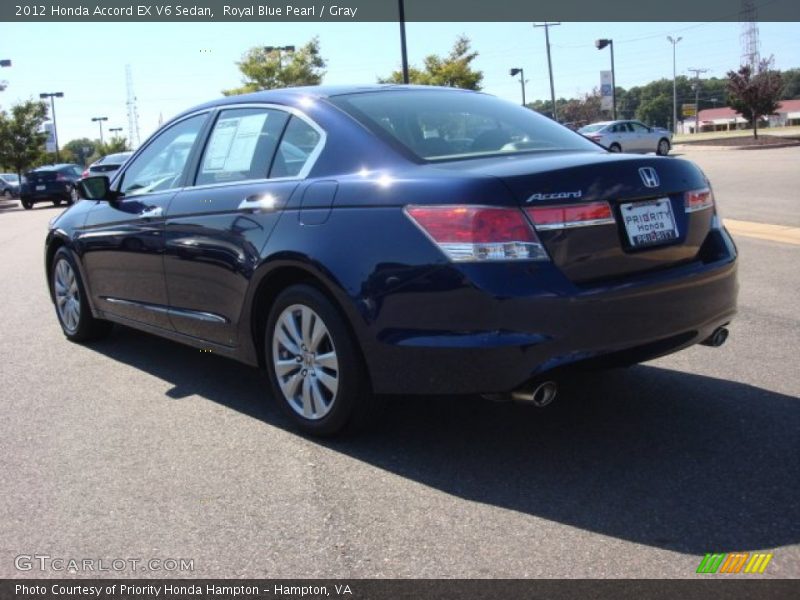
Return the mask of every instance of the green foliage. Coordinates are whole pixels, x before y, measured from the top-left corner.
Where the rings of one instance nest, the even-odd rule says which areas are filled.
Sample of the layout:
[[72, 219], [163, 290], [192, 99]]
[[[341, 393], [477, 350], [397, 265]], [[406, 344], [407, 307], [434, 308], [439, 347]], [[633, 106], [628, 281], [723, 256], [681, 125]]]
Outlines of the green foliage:
[[782, 72], [782, 76], [784, 83], [784, 88], [780, 99], [800, 99], [800, 69], [790, 69]]
[[[96, 153], [96, 149], [98, 142], [85, 138], [81, 138], [71, 141], [64, 145], [60, 150], [63, 162], [70, 162], [85, 166], [89, 164], [89, 158]], [[65, 159], [69, 156], [70, 160]]]
[[243, 76], [243, 85], [237, 88], [221, 91], [225, 96], [238, 95], [262, 90], [320, 84], [325, 73], [326, 61], [320, 56], [319, 38], [315, 37], [304, 46], [291, 53], [282, 53], [278, 49], [268, 53], [261, 47], [254, 47], [247, 51], [237, 64]]
[[[422, 69], [413, 66], [409, 66], [409, 82], [413, 84], [452, 87], [474, 90], [480, 90], [483, 73], [472, 68], [471, 63], [478, 56], [478, 52], [471, 51], [471, 42], [466, 36], [459, 36], [450, 52], [445, 58], [433, 54], [426, 57]], [[379, 83], [403, 83], [402, 71], [394, 71], [388, 78], [378, 78]]]
[[46, 103], [30, 100], [13, 106], [10, 113], [0, 112], [0, 165], [12, 169], [21, 176], [24, 171], [35, 165], [42, 155], [47, 134], [40, 131], [47, 118], [47, 110]]
[[749, 65], [742, 65], [738, 71], [728, 71], [728, 87], [730, 103], [732, 107], [751, 123], [754, 135], [757, 139], [757, 127], [759, 119], [775, 113], [778, 109], [780, 97], [784, 87], [780, 72], [772, 69], [772, 58], [761, 61], [755, 74]]
[[585, 95], [581, 98], [568, 100], [558, 111], [560, 121], [573, 124], [576, 128], [599, 120], [603, 118], [603, 112], [600, 107], [601, 103], [601, 97], [598, 89], [596, 87], [591, 93]]

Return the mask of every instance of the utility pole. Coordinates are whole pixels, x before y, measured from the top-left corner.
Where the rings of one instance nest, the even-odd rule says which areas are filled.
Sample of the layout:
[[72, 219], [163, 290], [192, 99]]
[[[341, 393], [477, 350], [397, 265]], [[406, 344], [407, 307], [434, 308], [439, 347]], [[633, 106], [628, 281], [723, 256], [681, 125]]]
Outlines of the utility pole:
[[677, 98], [676, 75], [676, 44], [681, 41], [683, 37], [677, 37], [667, 36], [667, 40], [673, 45], [673, 133], [677, 134]]
[[402, 70], [403, 80], [404, 84], [409, 84], [409, 71], [407, 53], [405, 21], [404, 0], [398, 0], [399, 17], [401, 44]]
[[699, 133], [699, 102], [700, 80], [700, 74], [704, 74], [710, 70], [706, 68], [689, 68], [688, 71], [695, 73], [695, 82], [694, 86], [696, 95], [695, 102], [695, 134]]
[[560, 22], [545, 22], [541, 24], [533, 24], [534, 29], [535, 28], [543, 27], [545, 31], [546, 45], [548, 65], [552, 107], [553, 120], [558, 121], [557, 115], [556, 102], [554, 90], [553, 73], [552, 69], [551, 54], [549, 38], [549, 27], [553, 26], [557, 26], [561, 24]]

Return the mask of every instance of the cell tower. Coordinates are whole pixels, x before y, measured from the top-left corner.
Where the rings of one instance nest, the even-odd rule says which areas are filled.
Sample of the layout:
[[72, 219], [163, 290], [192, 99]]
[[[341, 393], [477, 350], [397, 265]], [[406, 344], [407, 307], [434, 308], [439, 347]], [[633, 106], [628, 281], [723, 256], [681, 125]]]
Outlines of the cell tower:
[[758, 69], [760, 60], [759, 36], [756, 9], [753, 0], [742, 0], [742, 9], [740, 13], [740, 18], [742, 25], [742, 32], [740, 37], [742, 46], [742, 51], [741, 64], [750, 66], [753, 73]]
[[136, 149], [140, 144], [140, 138], [137, 101], [133, 88], [133, 83], [131, 66], [126, 64], [127, 110], [128, 120], [129, 142], [132, 149]]

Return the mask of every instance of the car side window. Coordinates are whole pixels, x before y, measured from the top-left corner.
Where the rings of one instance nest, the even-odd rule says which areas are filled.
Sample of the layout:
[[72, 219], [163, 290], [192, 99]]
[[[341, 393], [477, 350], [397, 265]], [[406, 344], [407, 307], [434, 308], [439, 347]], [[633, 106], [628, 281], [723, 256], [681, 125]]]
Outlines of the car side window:
[[650, 130], [647, 127], [640, 123], [635, 122], [631, 124], [634, 132], [639, 133], [646, 133]]
[[179, 185], [192, 147], [208, 115], [200, 114], [181, 121], [160, 134], [129, 164], [122, 177], [119, 190], [123, 194], [128, 197], [170, 189]]
[[204, 185], [266, 178], [282, 132], [289, 115], [283, 111], [263, 108], [242, 108], [222, 111], [215, 124], [204, 152], [195, 185]]
[[302, 119], [292, 116], [287, 126], [274, 159], [270, 173], [270, 178], [289, 177], [299, 176], [310, 160], [315, 150], [321, 141], [321, 134]]

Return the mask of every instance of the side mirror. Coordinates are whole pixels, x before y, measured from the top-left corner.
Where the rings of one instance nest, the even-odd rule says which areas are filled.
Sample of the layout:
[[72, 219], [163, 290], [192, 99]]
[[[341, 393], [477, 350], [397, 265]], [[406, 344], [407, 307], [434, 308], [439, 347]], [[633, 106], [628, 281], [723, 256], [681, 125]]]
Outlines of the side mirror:
[[108, 176], [91, 176], [78, 181], [77, 186], [79, 193], [82, 198], [90, 200], [105, 201], [111, 200], [110, 187], [110, 182]]

